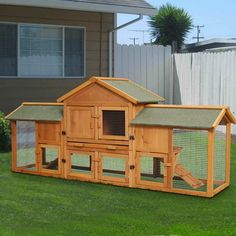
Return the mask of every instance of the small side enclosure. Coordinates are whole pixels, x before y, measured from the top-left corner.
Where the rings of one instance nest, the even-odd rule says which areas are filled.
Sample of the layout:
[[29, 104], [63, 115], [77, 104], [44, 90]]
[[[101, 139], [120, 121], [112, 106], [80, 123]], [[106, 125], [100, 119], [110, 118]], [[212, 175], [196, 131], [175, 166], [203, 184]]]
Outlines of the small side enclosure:
[[236, 120], [228, 107], [206, 106], [185, 106], [159, 105], [164, 99], [158, 95], [126, 79], [114, 78], [102, 78], [94, 77], [58, 99], [57, 103], [24, 103], [7, 117], [12, 123], [12, 171], [18, 172], [69, 179], [104, 183], [135, 188], [140, 188], [208, 197], [213, 196], [230, 185], [230, 161], [231, 123], [235, 124]]

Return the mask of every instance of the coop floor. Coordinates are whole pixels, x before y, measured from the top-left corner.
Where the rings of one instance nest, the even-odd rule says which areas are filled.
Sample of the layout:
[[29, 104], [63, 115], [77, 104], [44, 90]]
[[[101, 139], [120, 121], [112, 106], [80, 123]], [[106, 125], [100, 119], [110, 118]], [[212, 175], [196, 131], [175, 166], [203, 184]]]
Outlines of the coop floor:
[[236, 235], [236, 192], [236, 145], [233, 145], [232, 153], [231, 176], [232, 183], [230, 188], [221, 193], [212, 199], [207, 199], [189, 196], [137, 189], [133, 189], [74, 181], [13, 173], [10, 170], [10, 154], [0, 154], [0, 235], [93, 235], [192, 235], [201, 236]]

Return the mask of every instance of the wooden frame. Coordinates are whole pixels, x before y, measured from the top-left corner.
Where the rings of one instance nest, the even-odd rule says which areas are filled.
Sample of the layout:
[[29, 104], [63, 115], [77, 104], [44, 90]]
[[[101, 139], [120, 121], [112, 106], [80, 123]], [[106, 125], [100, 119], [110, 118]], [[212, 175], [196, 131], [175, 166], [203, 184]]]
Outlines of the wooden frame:
[[[128, 186], [129, 176], [129, 172], [128, 159], [128, 155], [120, 154], [106, 153], [102, 153], [102, 152], [98, 154], [99, 161], [98, 165], [98, 179], [102, 181], [105, 181], [111, 183], [127, 183]], [[104, 157], [108, 157], [117, 159], [117, 158], [125, 160], [125, 168], [124, 173], [125, 171], [125, 176], [124, 178], [120, 177], [106, 176], [103, 175], [103, 159]]]
[[[61, 175], [62, 174], [61, 161], [61, 149], [59, 145], [52, 145], [40, 144], [38, 145], [39, 153], [39, 172], [45, 172], [55, 174]], [[43, 149], [53, 149], [57, 150], [57, 162], [58, 168], [56, 170], [44, 168], [42, 162], [43, 164]]]
[[[95, 164], [94, 166], [95, 158], [95, 153], [93, 152], [89, 152], [77, 150], [70, 150], [72, 149], [68, 150], [67, 167], [68, 172], [67, 173], [67, 177], [78, 177], [80, 179], [87, 179], [92, 180], [90, 179], [95, 179]], [[91, 159], [91, 172], [92, 173], [88, 174], [77, 172], [73, 172], [72, 169], [72, 164], [71, 159], [73, 154], [79, 154], [88, 155]]]
[[[137, 152], [136, 155], [136, 182], [137, 186], [145, 186], [167, 188], [167, 170], [168, 166], [167, 164], [168, 156], [167, 154], [159, 153], [151, 153]], [[163, 182], [157, 182], [151, 181], [141, 180], [141, 160], [142, 156], [144, 156], [148, 158], [153, 158], [153, 163], [155, 158], [159, 158], [163, 159], [164, 173], [163, 178]]]
[[[121, 140], [128, 140], [128, 107], [99, 107], [99, 122], [98, 126], [99, 130], [98, 135], [99, 133], [99, 139], [104, 139]], [[125, 113], [125, 124], [124, 122], [125, 128], [125, 134], [124, 136], [114, 135], [109, 135], [103, 134], [104, 127], [103, 126], [103, 111], [124, 111]]]

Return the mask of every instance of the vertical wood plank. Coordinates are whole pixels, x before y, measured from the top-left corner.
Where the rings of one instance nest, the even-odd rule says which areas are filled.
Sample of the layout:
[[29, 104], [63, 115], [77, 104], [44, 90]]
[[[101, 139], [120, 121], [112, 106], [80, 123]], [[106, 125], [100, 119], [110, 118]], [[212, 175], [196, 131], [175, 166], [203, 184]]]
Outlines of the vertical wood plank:
[[11, 167], [12, 165], [12, 170], [15, 171], [17, 167], [17, 139], [16, 141], [17, 137], [17, 132], [16, 125], [16, 121], [12, 121], [11, 123], [12, 135], [12, 163]]
[[230, 159], [231, 155], [230, 153], [231, 147], [231, 124], [229, 123], [227, 123], [226, 128], [226, 167], [225, 172], [226, 170], [226, 183], [230, 184]]
[[215, 133], [215, 129], [211, 129], [208, 133], [208, 169], [207, 186], [207, 195], [208, 197], [212, 197], [213, 196], [214, 174], [214, 143]]

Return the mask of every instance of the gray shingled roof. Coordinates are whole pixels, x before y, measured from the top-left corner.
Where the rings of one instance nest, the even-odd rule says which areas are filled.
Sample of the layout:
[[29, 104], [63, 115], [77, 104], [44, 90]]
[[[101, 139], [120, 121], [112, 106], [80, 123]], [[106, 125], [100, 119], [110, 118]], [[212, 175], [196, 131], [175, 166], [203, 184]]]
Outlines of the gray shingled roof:
[[137, 14], [148, 15], [152, 16], [157, 14], [157, 9], [152, 6], [144, 0], [51, 0], [43, 1], [37, 0], [39, 1], [31, 0], [14, 0], [8, 1], [0, 0], [0, 4], [9, 5], [27, 6], [40, 7], [60, 9], [76, 10], [83, 11], [103, 12], [114, 13], [122, 13]]
[[150, 4], [143, 0], [62, 0], [65, 1], [69, 1], [78, 2], [91, 3], [98, 4], [115, 5], [131, 7], [137, 7], [142, 8], [153, 9], [153, 5], [152, 7]]
[[14, 112], [7, 116], [7, 119], [11, 120], [38, 121], [61, 121], [63, 117], [63, 106], [48, 106], [30, 105], [24, 105], [20, 107], [16, 110]]
[[136, 125], [159, 126], [172, 127], [189, 128], [208, 129], [212, 128], [214, 122], [220, 114], [221, 109], [194, 109], [172, 108], [164, 108], [157, 107], [153, 108], [144, 108], [136, 117], [131, 123]]
[[162, 101], [166, 100], [160, 96], [141, 86], [129, 80], [103, 80], [103, 82], [107, 83], [117, 89], [127, 94], [132, 97], [138, 101], [138, 103], [157, 103], [161, 101]]

